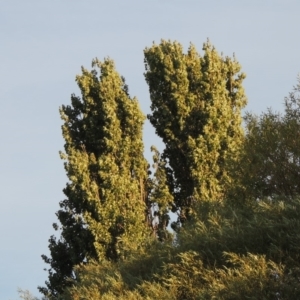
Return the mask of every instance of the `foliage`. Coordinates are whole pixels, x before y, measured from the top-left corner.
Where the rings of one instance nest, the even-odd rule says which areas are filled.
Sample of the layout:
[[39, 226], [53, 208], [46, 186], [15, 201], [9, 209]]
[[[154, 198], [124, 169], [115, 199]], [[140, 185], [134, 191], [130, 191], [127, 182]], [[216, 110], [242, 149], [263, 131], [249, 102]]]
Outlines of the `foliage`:
[[86, 265], [77, 266], [76, 271], [78, 279], [74, 286], [66, 290], [63, 296], [64, 299], [77, 299], [77, 294], [84, 299], [135, 299], [136, 296], [139, 299], [143, 299], [139, 286], [141, 284], [148, 286], [147, 290], [152, 284], [148, 283], [147, 280], [152, 280], [156, 273], [156, 272], [160, 270], [164, 262], [169, 259], [170, 254], [173, 250], [171, 244], [167, 243], [160, 243], [150, 238], [145, 248], [137, 252], [133, 252], [131, 256], [124, 260], [114, 263], [108, 261], [103, 264], [93, 263]]
[[299, 183], [300, 179], [300, 82], [298, 78], [298, 84], [286, 99], [284, 105], [285, 109], [284, 114], [276, 113], [270, 109], [266, 112], [258, 116], [248, 113], [245, 118], [246, 128], [246, 137], [244, 145], [244, 154], [239, 165], [239, 169], [237, 177], [242, 180], [241, 184], [245, 197], [251, 197], [256, 198], [269, 197], [273, 198], [279, 196], [289, 198], [300, 194], [300, 189]]
[[61, 117], [64, 122], [62, 130], [65, 141], [65, 153], [60, 153], [62, 159], [66, 160], [65, 168], [69, 181], [64, 191], [66, 199], [60, 202], [60, 209], [57, 214], [61, 227], [54, 223], [54, 228], [61, 231], [61, 236], [58, 240], [53, 236], [49, 239], [50, 258], [43, 256], [44, 261], [50, 265], [49, 274], [49, 280], [46, 284], [47, 288], [40, 288], [41, 292], [46, 295], [50, 294], [54, 297], [61, 293], [64, 287], [71, 284], [70, 279], [74, 278], [74, 266], [92, 259], [100, 261], [106, 259], [115, 261], [126, 256], [130, 250], [139, 248], [144, 238], [147, 234], [146, 217], [146, 200], [147, 163], [143, 156], [142, 127], [145, 118], [139, 108], [136, 98], [131, 99], [125, 81], [116, 71], [112, 60], [107, 59], [102, 62], [96, 60], [92, 63], [94, 68], [91, 72], [82, 67], [82, 75], [77, 76], [76, 80], [81, 91], [82, 98], [72, 95], [71, 100], [71, 106], [62, 106], [60, 110]]
[[148, 115], [150, 121], [165, 144], [165, 149], [161, 157], [167, 162], [166, 169], [169, 188], [174, 198], [174, 211], [180, 210], [182, 221], [187, 217], [184, 213], [184, 207], [189, 207], [191, 197], [197, 201], [210, 200], [219, 200], [223, 198], [227, 185], [231, 183], [231, 177], [227, 170], [229, 162], [236, 160], [243, 137], [240, 112], [247, 102], [242, 85], [245, 75], [240, 72], [241, 67], [236, 59], [220, 56], [213, 46], [208, 42], [203, 45], [204, 55], [200, 56], [192, 44], [188, 50], [187, 54], [183, 53], [182, 46], [177, 42], [161, 41], [161, 43], [145, 49], [145, 64], [146, 70], [145, 77], [149, 86], [152, 114]]
[[[50, 264], [49, 281], [41, 292], [50, 292], [51, 298], [68, 300], [99, 299], [127, 299], [131, 300], [148, 299], [219, 299], [223, 300], [246, 299], [300, 299], [300, 206], [299, 183], [300, 82], [285, 101], [285, 113], [281, 115], [270, 110], [258, 117], [249, 113], [245, 117], [246, 135], [241, 128], [241, 110], [247, 102], [241, 83], [245, 77], [237, 60], [220, 55], [209, 42], [203, 44], [204, 56], [200, 56], [192, 44], [186, 55], [178, 42], [163, 41], [159, 44], [145, 49], [146, 80], [149, 86], [152, 113], [148, 118], [167, 147], [161, 155], [153, 145], [153, 177], [147, 175], [147, 164], [142, 153], [143, 149], [141, 130], [144, 118], [135, 99], [130, 98], [124, 80], [116, 73], [112, 60], [106, 60], [102, 63], [95, 61], [94, 65], [100, 67], [100, 78], [95, 70], [90, 72], [83, 69], [83, 75], [76, 78], [82, 93], [82, 99], [72, 96], [72, 106], [62, 107], [63, 133], [66, 143], [63, 158], [67, 160], [65, 167], [70, 181], [64, 191], [68, 199], [61, 202], [61, 209], [57, 214], [62, 227], [61, 239], [50, 238], [51, 258], [43, 257]], [[170, 209], [180, 216], [173, 226], [175, 233], [171, 235], [167, 229]]]
[[18, 288], [18, 292], [20, 299], [27, 300], [47, 300], [47, 298], [46, 297], [40, 298], [33, 296], [31, 292], [27, 290], [24, 290], [20, 288]]
[[[196, 208], [199, 219], [195, 222], [187, 222], [179, 234], [179, 242], [176, 247], [166, 243], [159, 246], [157, 242], [147, 247], [147, 252], [134, 255], [119, 264], [100, 265], [98, 264], [81, 266], [77, 268], [79, 280], [75, 286], [68, 290], [64, 299], [297, 299], [300, 295], [299, 271], [300, 267], [299, 253], [300, 237], [300, 199], [294, 199], [288, 204], [281, 202], [271, 203], [262, 201], [244, 209], [233, 209], [223, 206], [214, 206], [203, 204]], [[204, 210], [207, 216], [206, 221], [200, 221]], [[81, 298], [75, 298], [78, 294]]]
[[153, 232], [161, 242], [162, 241], [172, 238], [169, 231], [167, 229], [170, 219], [169, 213], [172, 208], [171, 204], [173, 203], [174, 199], [173, 195], [171, 193], [167, 183], [166, 164], [168, 163], [161, 156], [159, 152], [153, 145], [151, 149], [154, 154], [153, 159], [154, 176], [150, 180], [150, 190], [149, 201], [152, 205], [152, 210], [154, 210], [152, 224], [153, 228]]

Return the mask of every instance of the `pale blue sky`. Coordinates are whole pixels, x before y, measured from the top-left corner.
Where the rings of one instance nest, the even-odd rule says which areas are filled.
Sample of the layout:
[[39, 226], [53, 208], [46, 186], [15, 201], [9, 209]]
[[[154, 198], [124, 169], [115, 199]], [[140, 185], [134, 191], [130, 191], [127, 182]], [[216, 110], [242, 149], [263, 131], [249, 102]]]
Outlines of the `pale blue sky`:
[[[43, 284], [47, 276], [40, 254], [48, 254], [48, 238], [54, 233], [51, 224], [56, 221], [55, 212], [59, 209], [58, 202], [64, 198], [62, 193], [66, 180], [62, 163], [57, 152], [63, 149], [58, 108], [61, 104], [69, 104], [71, 92], [80, 95], [74, 80], [82, 65], [89, 68], [94, 57], [102, 58], [108, 56], [115, 60], [118, 71], [126, 78], [132, 96], [137, 96], [145, 113], [149, 112], [150, 103], [147, 86], [144, 79], [143, 49], [154, 41], [159, 42], [161, 38], [179, 41], [187, 48], [191, 40], [201, 53], [202, 43], [208, 38], [220, 52], [230, 56], [234, 51], [247, 76], [244, 84], [249, 102], [247, 109], [258, 113], [270, 106], [281, 111], [283, 101], [296, 83], [296, 77], [300, 69], [300, 48], [299, 25], [300, 2], [289, 0], [209, 0], [125, 0], [121, 1], [83, 0], [0, 0], [0, 99], [1, 107], [0, 130], [0, 184], [1, 190], [0, 233], [0, 300], [17, 299], [17, 287], [30, 290], [37, 295], [36, 287]], [[145, 128], [145, 143], [148, 157], [150, 144], [161, 145], [149, 123]]]

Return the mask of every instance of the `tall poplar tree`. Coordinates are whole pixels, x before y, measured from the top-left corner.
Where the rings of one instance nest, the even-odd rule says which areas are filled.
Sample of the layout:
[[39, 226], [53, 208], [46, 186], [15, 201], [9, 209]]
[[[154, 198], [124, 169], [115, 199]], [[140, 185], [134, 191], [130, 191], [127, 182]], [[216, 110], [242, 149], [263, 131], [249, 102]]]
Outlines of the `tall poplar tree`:
[[146, 199], [147, 163], [143, 156], [142, 127], [145, 118], [140, 109], [136, 98], [130, 98], [124, 78], [120, 77], [116, 70], [112, 60], [106, 58], [102, 63], [96, 59], [92, 65], [94, 70], [90, 71], [82, 68], [82, 74], [75, 78], [81, 91], [81, 98], [74, 95], [71, 98], [71, 105], [61, 107], [60, 112], [63, 122], [62, 131], [65, 142], [65, 152], [60, 154], [65, 163], [65, 168], [69, 181], [63, 191], [67, 199], [60, 202], [60, 209], [56, 214], [61, 225], [54, 224], [55, 230], [59, 230], [60, 238], [52, 236], [49, 241], [50, 257], [42, 256], [45, 262], [50, 265], [49, 274], [49, 279], [46, 283], [46, 287], [39, 288], [42, 293], [55, 298], [71, 283], [70, 279], [74, 279], [74, 265], [87, 262], [91, 259], [100, 261], [105, 259], [115, 261], [125, 256], [128, 251], [138, 248], [143, 241], [147, 230], [146, 219]]
[[150, 121], [165, 144], [165, 149], [161, 157], [167, 161], [166, 170], [169, 188], [174, 196], [174, 210], [181, 209], [181, 217], [183, 221], [186, 217], [183, 207], [189, 207], [192, 201], [210, 200], [219, 200], [223, 198], [227, 187], [232, 181], [228, 167], [229, 163], [236, 160], [243, 137], [243, 132], [241, 126], [241, 110], [247, 103], [242, 84], [245, 75], [240, 72], [241, 67], [235, 58], [222, 57], [208, 41], [203, 47], [204, 55], [199, 55], [193, 45], [190, 46], [187, 53], [183, 53], [183, 47], [177, 42], [166, 41], [162, 40], [159, 45], [153, 44], [153, 46], [144, 50], [146, 67], [145, 78], [149, 86], [152, 114], [148, 115]]

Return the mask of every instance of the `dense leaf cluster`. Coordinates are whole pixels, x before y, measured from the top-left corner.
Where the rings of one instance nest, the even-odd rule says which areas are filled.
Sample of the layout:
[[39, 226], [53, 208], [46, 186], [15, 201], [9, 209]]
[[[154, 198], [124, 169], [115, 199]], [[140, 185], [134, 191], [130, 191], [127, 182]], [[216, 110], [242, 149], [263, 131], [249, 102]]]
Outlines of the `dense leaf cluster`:
[[299, 253], [300, 237], [299, 233], [300, 225], [300, 199], [294, 199], [290, 203], [262, 201], [241, 209], [235, 209], [225, 206], [210, 206], [206, 204], [197, 206], [198, 215], [206, 218], [202, 221], [199, 219], [186, 225], [180, 232], [178, 242], [176, 247], [170, 243], [159, 244], [155, 241], [144, 252], [136, 253], [129, 259], [118, 264], [109, 263], [105, 265], [93, 264], [86, 266], [77, 267], [79, 281], [63, 295], [64, 299], [234, 299], [298, 299], [300, 295], [300, 268]]
[[61, 154], [61, 158], [65, 160], [65, 168], [69, 181], [64, 191], [66, 199], [60, 202], [60, 210], [56, 213], [61, 225], [54, 224], [54, 228], [61, 231], [61, 236], [58, 240], [54, 235], [49, 239], [50, 258], [43, 256], [44, 261], [50, 265], [49, 274], [49, 280], [46, 284], [47, 288], [39, 288], [45, 295], [58, 296], [66, 286], [70, 285], [70, 279], [75, 278], [73, 270], [75, 265], [87, 262], [92, 259], [100, 261], [104, 259], [115, 261], [125, 256], [128, 251], [138, 247], [146, 234], [145, 220], [146, 216], [145, 202], [146, 194], [145, 184], [147, 180], [147, 163], [143, 155], [142, 128], [144, 117], [135, 98], [131, 99], [128, 93], [128, 88], [123, 79], [116, 71], [112, 60], [107, 59], [103, 62], [94, 61], [92, 72], [82, 68], [82, 75], [77, 76], [76, 80], [81, 91], [81, 98], [74, 95], [71, 98], [71, 106], [62, 106], [60, 111], [63, 122], [62, 130], [65, 141], [65, 152]]
[[[148, 164], [143, 156], [142, 127], [144, 120], [136, 99], [130, 97], [123, 78], [118, 75], [111, 60], [94, 61], [92, 71], [82, 70], [82, 74], [76, 78], [83, 97], [71, 96], [72, 106], [61, 106], [61, 116], [64, 122], [62, 129], [65, 142], [65, 153], [61, 153], [69, 180], [64, 191], [67, 198], [60, 203], [61, 209], [56, 213], [61, 224], [53, 226], [62, 233], [60, 238], [50, 237], [51, 258], [43, 257], [50, 266], [48, 283], [40, 291], [49, 299], [81, 300], [86, 299], [181, 299], [298, 299], [300, 295], [300, 187], [300, 82], [286, 99], [284, 114], [275, 113], [270, 110], [260, 116], [245, 114], [245, 134], [242, 127], [241, 109], [247, 104], [242, 84], [245, 77], [236, 58], [222, 57], [209, 42], [204, 44], [202, 57], [191, 44], [186, 55], [178, 42], [162, 41], [145, 50], [145, 79], [149, 86], [152, 113], [147, 116], [166, 146], [162, 154], [153, 146], [153, 175], [149, 170]], [[170, 210], [179, 216], [171, 225], [174, 233], [169, 232]]]

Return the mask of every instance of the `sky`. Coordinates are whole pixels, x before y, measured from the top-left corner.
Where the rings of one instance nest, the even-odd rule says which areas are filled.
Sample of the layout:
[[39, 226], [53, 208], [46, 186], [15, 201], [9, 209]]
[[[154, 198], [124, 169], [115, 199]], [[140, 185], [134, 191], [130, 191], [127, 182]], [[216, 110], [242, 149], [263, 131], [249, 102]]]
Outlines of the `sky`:
[[[115, 61], [117, 69], [126, 79], [131, 96], [137, 96], [144, 114], [150, 113], [150, 102], [148, 90], [144, 77], [143, 49], [162, 39], [178, 40], [187, 49], [191, 41], [202, 54], [202, 45], [208, 38], [218, 51], [230, 56], [234, 53], [247, 76], [244, 85], [248, 99], [247, 110], [258, 114], [270, 107], [277, 111], [282, 111], [284, 99], [295, 85], [300, 71], [299, 56], [300, 50], [299, 23], [300, 1], [296, 0], [144, 0], [80, 0], [0, 0], [0, 138], [1, 142], [0, 151], [0, 299], [9, 300], [18, 299], [17, 288], [27, 289], [38, 296], [37, 286], [44, 284], [48, 274], [43, 269], [48, 266], [41, 260], [41, 254], [48, 254], [48, 239], [55, 232], [51, 224], [57, 221], [55, 213], [59, 208], [59, 202], [65, 198], [62, 192], [67, 180], [58, 152], [63, 149], [64, 142], [61, 133], [61, 122], [58, 111], [62, 104], [70, 104], [70, 94], [81, 95], [74, 79], [81, 71], [81, 66], [91, 69], [91, 60], [97, 56], [100, 60], [108, 56]], [[144, 131], [145, 155], [150, 160], [150, 146], [155, 145], [162, 150], [162, 143], [155, 135], [155, 130], [146, 122]]]

